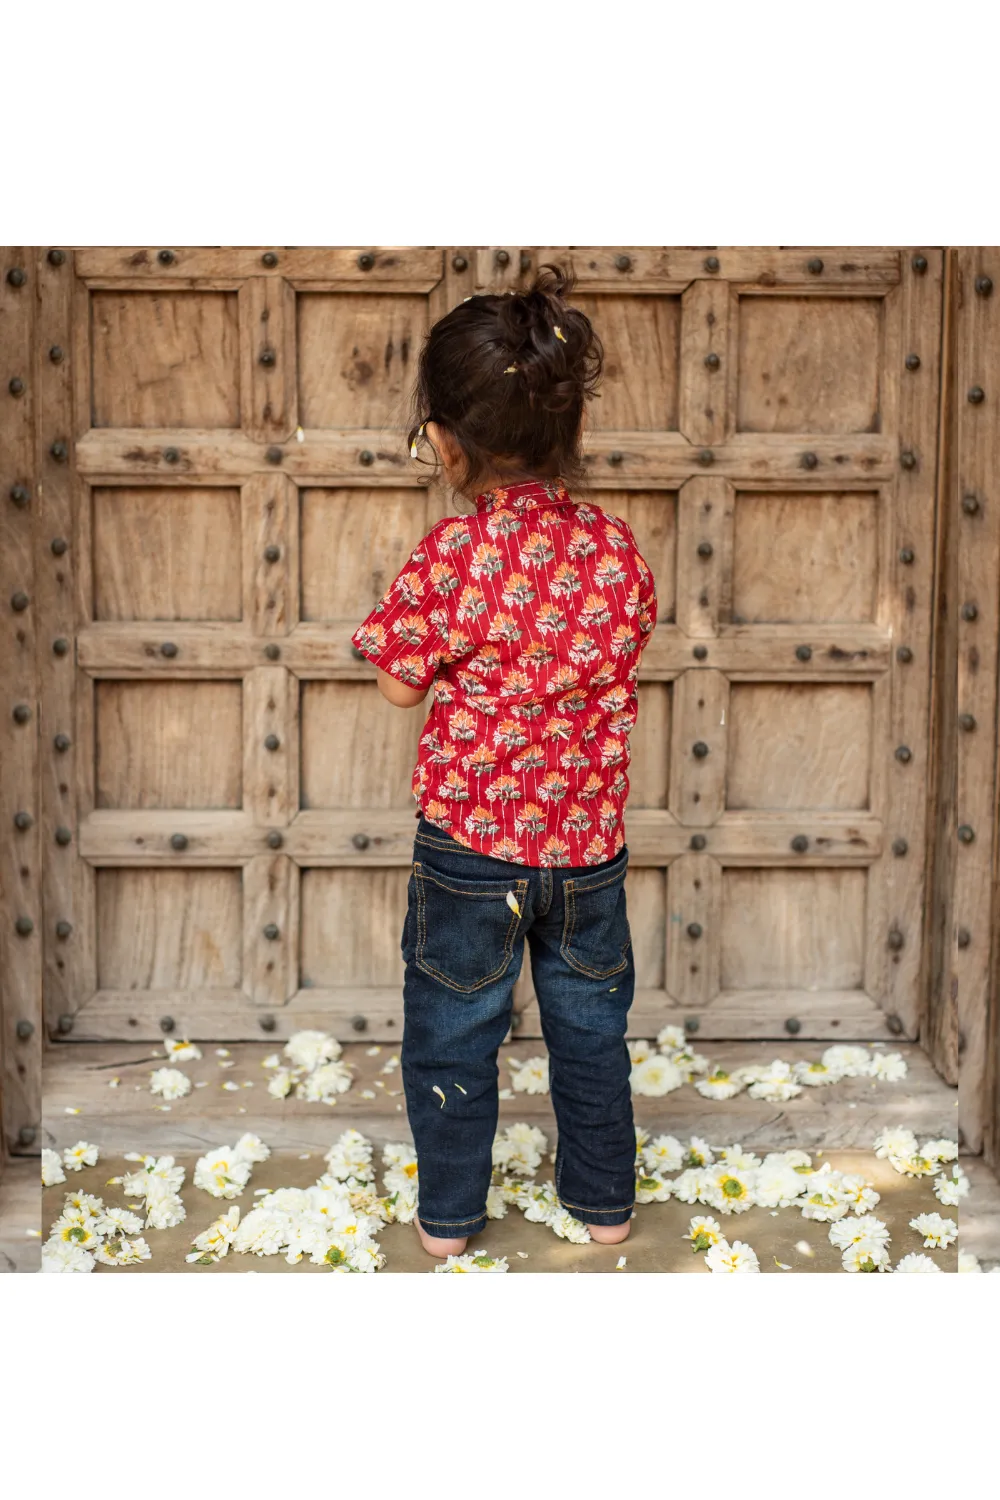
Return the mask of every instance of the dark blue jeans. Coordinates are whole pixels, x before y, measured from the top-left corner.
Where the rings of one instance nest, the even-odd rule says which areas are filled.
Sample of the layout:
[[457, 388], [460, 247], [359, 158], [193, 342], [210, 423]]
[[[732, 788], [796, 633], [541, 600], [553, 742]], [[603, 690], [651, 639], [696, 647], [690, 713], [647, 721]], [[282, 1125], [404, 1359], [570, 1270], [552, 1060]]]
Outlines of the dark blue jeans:
[[[634, 991], [634, 967], [624, 887], [629, 850], [598, 866], [541, 868], [508, 863], [467, 849], [421, 816], [417, 829], [401, 947], [405, 965], [401, 1069], [418, 1162], [419, 1219], [429, 1235], [445, 1238], [475, 1234], [484, 1228], [498, 1113], [498, 1049], [510, 1026], [513, 992], [527, 939], [550, 1067], [550, 1091], [558, 1128], [555, 1183], [560, 1202], [580, 1221], [612, 1226], [629, 1220], [633, 1209], [635, 1140], [625, 1031]], [[520, 916], [508, 905], [508, 892], [517, 901]]]

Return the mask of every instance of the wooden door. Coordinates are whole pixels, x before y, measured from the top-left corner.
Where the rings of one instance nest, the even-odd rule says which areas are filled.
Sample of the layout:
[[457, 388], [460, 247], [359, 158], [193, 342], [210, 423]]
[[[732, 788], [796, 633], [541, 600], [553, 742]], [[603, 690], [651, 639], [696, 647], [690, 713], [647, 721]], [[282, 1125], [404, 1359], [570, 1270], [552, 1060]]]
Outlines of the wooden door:
[[[46, 1001], [53, 1031], [72, 1038], [155, 1037], [160, 1027], [203, 1037], [279, 1036], [306, 1024], [391, 1040], [400, 1034], [400, 933], [415, 819], [408, 785], [424, 711], [402, 714], [384, 702], [348, 639], [428, 527], [454, 507], [403, 451], [402, 426], [420, 340], [429, 323], [475, 289], [513, 286], [538, 260], [565, 259], [566, 249], [78, 250], [72, 265], [75, 527], [63, 570], [75, 587], [75, 664], [58, 701], [40, 743], [74, 805], [59, 812], [72, 842], [53, 847], [46, 925]], [[574, 249], [581, 305], [592, 315], [608, 351], [606, 392], [592, 415], [587, 454], [597, 500], [630, 521], [657, 576], [660, 622], [643, 659], [627, 831], [632, 860], [628, 888], [639, 980], [633, 1034], [683, 1019], [703, 1037], [915, 1035], [919, 1020], [941, 255], [935, 251], [666, 250]], [[518, 989], [521, 1035], [539, 1034], [527, 968]]]
[[631, 522], [658, 583], [659, 623], [643, 659], [626, 834], [631, 853], [628, 889], [638, 969], [632, 1034], [649, 1035], [670, 1019], [705, 1037], [802, 1035], [836, 1038], [916, 1035], [920, 1023], [930, 661], [942, 258], [938, 250], [611, 250], [574, 250], [581, 304], [606, 342], [608, 384], [592, 420], [588, 465], [599, 500]]

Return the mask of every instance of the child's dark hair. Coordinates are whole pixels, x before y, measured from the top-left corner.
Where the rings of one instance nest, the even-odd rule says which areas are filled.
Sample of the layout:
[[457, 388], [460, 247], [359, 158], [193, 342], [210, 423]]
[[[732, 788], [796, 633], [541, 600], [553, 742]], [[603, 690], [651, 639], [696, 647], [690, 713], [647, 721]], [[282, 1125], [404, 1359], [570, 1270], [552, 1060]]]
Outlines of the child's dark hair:
[[477, 295], [467, 299], [433, 325], [422, 346], [413, 403], [413, 424], [406, 440], [409, 448], [417, 441], [421, 423], [432, 420], [448, 431], [461, 449], [464, 460], [453, 483], [458, 492], [473, 493], [490, 474], [512, 481], [525, 478], [556, 479], [578, 484], [586, 478], [579, 436], [585, 401], [594, 395], [603, 371], [604, 349], [587, 316], [564, 300], [574, 285], [573, 271], [543, 264], [526, 292]]

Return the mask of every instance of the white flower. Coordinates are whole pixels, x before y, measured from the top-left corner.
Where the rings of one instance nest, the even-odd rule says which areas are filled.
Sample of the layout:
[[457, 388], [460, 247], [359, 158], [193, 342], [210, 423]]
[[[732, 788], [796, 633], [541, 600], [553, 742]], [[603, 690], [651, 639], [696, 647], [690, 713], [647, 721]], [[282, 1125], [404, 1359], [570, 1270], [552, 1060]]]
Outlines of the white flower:
[[246, 1133], [237, 1140], [232, 1153], [245, 1162], [255, 1164], [265, 1161], [270, 1157], [270, 1149], [259, 1137], [252, 1133]]
[[445, 1261], [433, 1268], [433, 1273], [506, 1273], [509, 1269], [506, 1257], [493, 1258], [484, 1254], [467, 1253], [462, 1255], [449, 1255]]
[[529, 1222], [547, 1223], [552, 1215], [560, 1209], [553, 1183], [547, 1182], [542, 1184], [526, 1184], [523, 1198], [518, 1203]]
[[511, 1086], [515, 1092], [524, 1092], [530, 1094], [544, 1094], [549, 1092], [549, 1061], [547, 1057], [533, 1057], [525, 1061], [511, 1074]]
[[709, 1248], [705, 1256], [705, 1263], [713, 1273], [759, 1273], [759, 1263], [755, 1252], [743, 1242], [737, 1240], [731, 1247], [726, 1240], [722, 1239]]
[[719, 1100], [729, 1099], [740, 1093], [744, 1085], [741, 1081], [733, 1079], [730, 1073], [717, 1066], [706, 1078], [697, 1080], [694, 1085], [696, 1089], [703, 1097]]
[[[958, 1273], [983, 1273], [978, 1257], [972, 1252], [960, 1248], [958, 1252]], [[919, 1257], [923, 1259], [930, 1259], [927, 1257]]]
[[591, 1238], [588, 1227], [573, 1216], [566, 1208], [560, 1207], [548, 1218], [547, 1222], [557, 1236], [573, 1243], [580, 1244], [589, 1242]]
[[650, 1132], [635, 1124], [634, 1129], [636, 1141], [636, 1160], [640, 1160], [643, 1149], [650, 1139]]
[[687, 1169], [671, 1182], [671, 1196], [690, 1205], [698, 1201], [707, 1204], [714, 1202], [713, 1195], [715, 1184], [715, 1167], [693, 1167]]
[[806, 1152], [795, 1147], [782, 1152], [770, 1153], [765, 1157], [765, 1163], [776, 1163], [780, 1162], [801, 1171], [812, 1172], [812, 1157]]
[[230, 1199], [238, 1197], [246, 1186], [251, 1176], [251, 1163], [238, 1155], [234, 1147], [223, 1146], [199, 1158], [193, 1176], [193, 1184], [217, 1198]]
[[80, 1249], [93, 1251], [100, 1245], [101, 1238], [96, 1229], [96, 1221], [85, 1215], [70, 1210], [59, 1217], [52, 1225], [49, 1237], [50, 1241], [74, 1245]]
[[80, 1191], [70, 1191], [64, 1197], [64, 1214], [74, 1209], [82, 1218], [95, 1218], [100, 1216], [104, 1209], [103, 1200], [98, 1196]]
[[285, 1098], [291, 1091], [297, 1075], [295, 1071], [285, 1068], [278, 1068], [268, 1080], [267, 1089], [268, 1094], [275, 1098]]
[[862, 1174], [844, 1174], [841, 1179], [839, 1193], [843, 1201], [847, 1202], [855, 1215], [865, 1215], [880, 1202], [881, 1196]]
[[186, 1210], [180, 1197], [159, 1179], [151, 1178], [147, 1184], [145, 1201], [146, 1211], [145, 1227], [159, 1229], [173, 1228], [186, 1218]]
[[81, 1141], [72, 1147], [65, 1148], [62, 1154], [63, 1164], [67, 1170], [80, 1171], [85, 1166], [92, 1166], [97, 1163], [100, 1154], [98, 1145]]
[[237, 1227], [231, 1241], [232, 1249], [238, 1253], [251, 1253], [259, 1256], [277, 1254], [287, 1241], [290, 1225], [289, 1216], [268, 1206], [268, 1199], [262, 1204], [257, 1206], [250, 1211]]
[[845, 1218], [831, 1224], [828, 1233], [830, 1242], [834, 1247], [843, 1251], [852, 1245], [864, 1241], [870, 1241], [884, 1245], [890, 1241], [890, 1235], [886, 1224], [873, 1215], [864, 1215], [856, 1218]]
[[670, 1198], [672, 1184], [658, 1174], [638, 1176], [636, 1184], [635, 1201], [639, 1203], [664, 1202]]
[[647, 1040], [628, 1040], [626, 1044], [631, 1061], [633, 1065], [644, 1061], [651, 1056], [655, 1055], [655, 1049], [652, 1043]]
[[673, 1062], [661, 1055], [652, 1055], [644, 1061], [633, 1066], [630, 1077], [632, 1093], [650, 1097], [660, 1097], [682, 1086], [684, 1079], [680, 1071]]
[[910, 1129], [902, 1127], [887, 1127], [876, 1136], [873, 1148], [877, 1158], [886, 1159], [892, 1156], [904, 1157], [916, 1153], [918, 1149], [917, 1138]]
[[917, 1178], [936, 1174], [939, 1170], [939, 1162], [935, 1159], [931, 1159], [919, 1154], [901, 1155], [890, 1154], [888, 1158], [890, 1165], [901, 1174]]
[[715, 1169], [708, 1198], [711, 1205], [724, 1214], [745, 1212], [754, 1206], [755, 1170], [725, 1165], [721, 1165]]
[[860, 1077], [869, 1076], [871, 1072], [872, 1056], [868, 1049], [855, 1045], [836, 1045], [828, 1048], [822, 1053], [822, 1062], [830, 1069], [848, 1077]]
[[[295, 1086], [296, 1097], [312, 1102], [328, 1103], [338, 1095], [349, 1090], [352, 1082], [352, 1075], [344, 1063], [334, 1060], [319, 1065]], [[273, 1091], [276, 1079], [280, 1077], [280, 1072], [273, 1076], [268, 1085], [269, 1092]]]
[[489, 1186], [487, 1193], [486, 1213], [489, 1219], [496, 1220], [504, 1218], [507, 1213], [508, 1206], [500, 1188], [496, 1186]]
[[495, 1168], [503, 1173], [527, 1177], [532, 1175], [540, 1165], [547, 1143], [544, 1133], [536, 1127], [521, 1122], [507, 1127], [502, 1135], [496, 1137], [492, 1150], [492, 1161]]
[[[895, 1267], [896, 1273], [915, 1273], [919, 1274], [940, 1273], [942, 1269], [930, 1257], [920, 1253], [911, 1253], [902, 1258]], [[959, 1270], [963, 1269], [960, 1264]]]
[[754, 1184], [754, 1199], [759, 1206], [769, 1208], [787, 1207], [806, 1192], [808, 1178], [782, 1160], [773, 1160], [769, 1157], [756, 1172]]
[[671, 1135], [660, 1135], [641, 1148], [641, 1160], [644, 1166], [653, 1172], [671, 1172], [680, 1170], [683, 1164], [684, 1149], [679, 1140]]
[[139, 1216], [125, 1208], [113, 1207], [105, 1210], [97, 1223], [97, 1232], [106, 1238], [120, 1238], [124, 1236], [138, 1234], [143, 1226]]
[[57, 1185], [66, 1181], [61, 1158], [58, 1152], [47, 1148], [42, 1148], [41, 1155], [41, 1177], [42, 1185], [46, 1187]]
[[150, 1073], [150, 1092], [167, 1100], [175, 1100], [183, 1097], [190, 1093], [192, 1088], [191, 1080], [178, 1069], [163, 1067]]
[[872, 1237], [865, 1237], [852, 1243], [843, 1250], [842, 1265], [845, 1271], [854, 1273], [881, 1272], [891, 1268], [889, 1252], [884, 1242]]
[[807, 1180], [807, 1196], [799, 1201], [803, 1217], [821, 1222], [832, 1222], [842, 1218], [848, 1213], [849, 1205], [841, 1190], [842, 1174], [827, 1168], [810, 1176]]
[[777, 1058], [758, 1074], [757, 1080], [750, 1084], [748, 1091], [751, 1097], [770, 1102], [783, 1102], [797, 1096], [802, 1090], [800, 1084], [795, 1081], [791, 1065]]
[[192, 1240], [193, 1252], [185, 1257], [188, 1262], [196, 1261], [207, 1257], [215, 1261], [225, 1256], [232, 1242], [239, 1224], [241, 1211], [239, 1205], [234, 1205], [213, 1221], [210, 1227]]
[[970, 1188], [970, 1181], [960, 1166], [956, 1162], [951, 1177], [942, 1174], [935, 1178], [934, 1187], [934, 1192], [939, 1202], [946, 1206], [958, 1206], [961, 1199], [968, 1195]]
[[155, 1177], [173, 1192], [178, 1192], [183, 1184], [185, 1173], [184, 1168], [175, 1165], [173, 1156], [168, 1156], [157, 1158], [152, 1156], [140, 1157], [129, 1155], [126, 1160], [138, 1160], [143, 1163], [142, 1168], [134, 1173], [126, 1174], [122, 1179], [121, 1185], [125, 1196], [129, 1198], [144, 1197], [150, 1180]]
[[884, 1081], [895, 1082], [907, 1077], [908, 1067], [901, 1054], [897, 1052], [887, 1053], [874, 1052], [870, 1059], [869, 1070], [872, 1077]]
[[414, 1146], [404, 1143], [390, 1143], [384, 1146], [381, 1159], [384, 1166], [399, 1170], [404, 1170], [412, 1164], [414, 1172], [409, 1175], [415, 1175], [417, 1161]]
[[656, 1038], [659, 1047], [681, 1050], [687, 1045], [687, 1038], [682, 1026], [668, 1024], [661, 1029]]
[[144, 1238], [140, 1236], [132, 1240], [124, 1238], [114, 1240], [100, 1247], [96, 1253], [95, 1259], [102, 1264], [113, 1266], [125, 1266], [151, 1259], [151, 1250]]
[[692, 1241], [692, 1252], [704, 1251], [721, 1242], [723, 1238], [720, 1224], [714, 1218], [701, 1216], [691, 1217], [688, 1233], [681, 1237]]
[[692, 1136], [685, 1151], [683, 1165], [687, 1168], [694, 1168], [712, 1165], [716, 1159], [712, 1149], [708, 1142], [696, 1136]]
[[45, 1273], [84, 1273], [94, 1271], [94, 1257], [75, 1244], [51, 1240], [42, 1247], [41, 1256], [41, 1270]]
[[187, 1040], [174, 1040], [166, 1038], [163, 1045], [167, 1057], [175, 1061], [189, 1061], [201, 1059], [203, 1054], [196, 1045]]
[[373, 1180], [374, 1172], [372, 1165], [372, 1146], [360, 1132], [350, 1128], [342, 1133], [325, 1157], [331, 1177], [342, 1182], [352, 1178], [360, 1183]]
[[909, 1221], [911, 1227], [924, 1237], [924, 1248], [945, 1249], [957, 1239], [958, 1227], [955, 1220], [943, 1217], [936, 1212], [922, 1214]]
[[829, 1067], [821, 1060], [799, 1060], [793, 1066], [794, 1077], [798, 1083], [809, 1086], [821, 1086], [840, 1082], [844, 1074], [837, 1070]]
[[340, 1058], [342, 1051], [341, 1045], [333, 1036], [318, 1030], [303, 1030], [295, 1033], [290, 1037], [284, 1048], [284, 1054], [295, 1067], [311, 1070], [317, 1067], [322, 1063]]
[[682, 1075], [684, 1082], [690, 1082], [696, 1074], [706, 1073], [710, 1065], [707, 1058], [693, 1051], [688, 1047], [677, 1049], [663, 1047], [661, 1051], [674, 1065]]
[[718, 1148], [717, 1153], [718, 1161], [729, 1167], [740, 1169], [758, 1168], [761, 1164], [760, 1158], [753, 1153], [743, 1149], [741, 1143], [736, 1143], [731, 1146]]
[[937, 1139], [925, 1142], [920, 1151], [920, 1155], [926, 1158], [935, 1160], [943, 1163], [956, 1160], [958, 1156], [958, 1142], [947, 1139]]

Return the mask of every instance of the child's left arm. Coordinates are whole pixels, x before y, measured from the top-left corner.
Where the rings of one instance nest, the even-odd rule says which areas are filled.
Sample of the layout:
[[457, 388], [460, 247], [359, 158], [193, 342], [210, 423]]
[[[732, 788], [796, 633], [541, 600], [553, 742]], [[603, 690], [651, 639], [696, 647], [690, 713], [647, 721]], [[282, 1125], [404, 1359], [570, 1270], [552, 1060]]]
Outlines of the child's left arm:
[[402, 570], [350, 639], [357, 649], [378, 668], [377, 679], [380, 692], [392, 705], [411, 708], [425, 699], [442, 660], [453, 661], [472, 648], [462, 631], [456, 629], [457, 574], [437, 546], [437, 526], [416, 547]]

